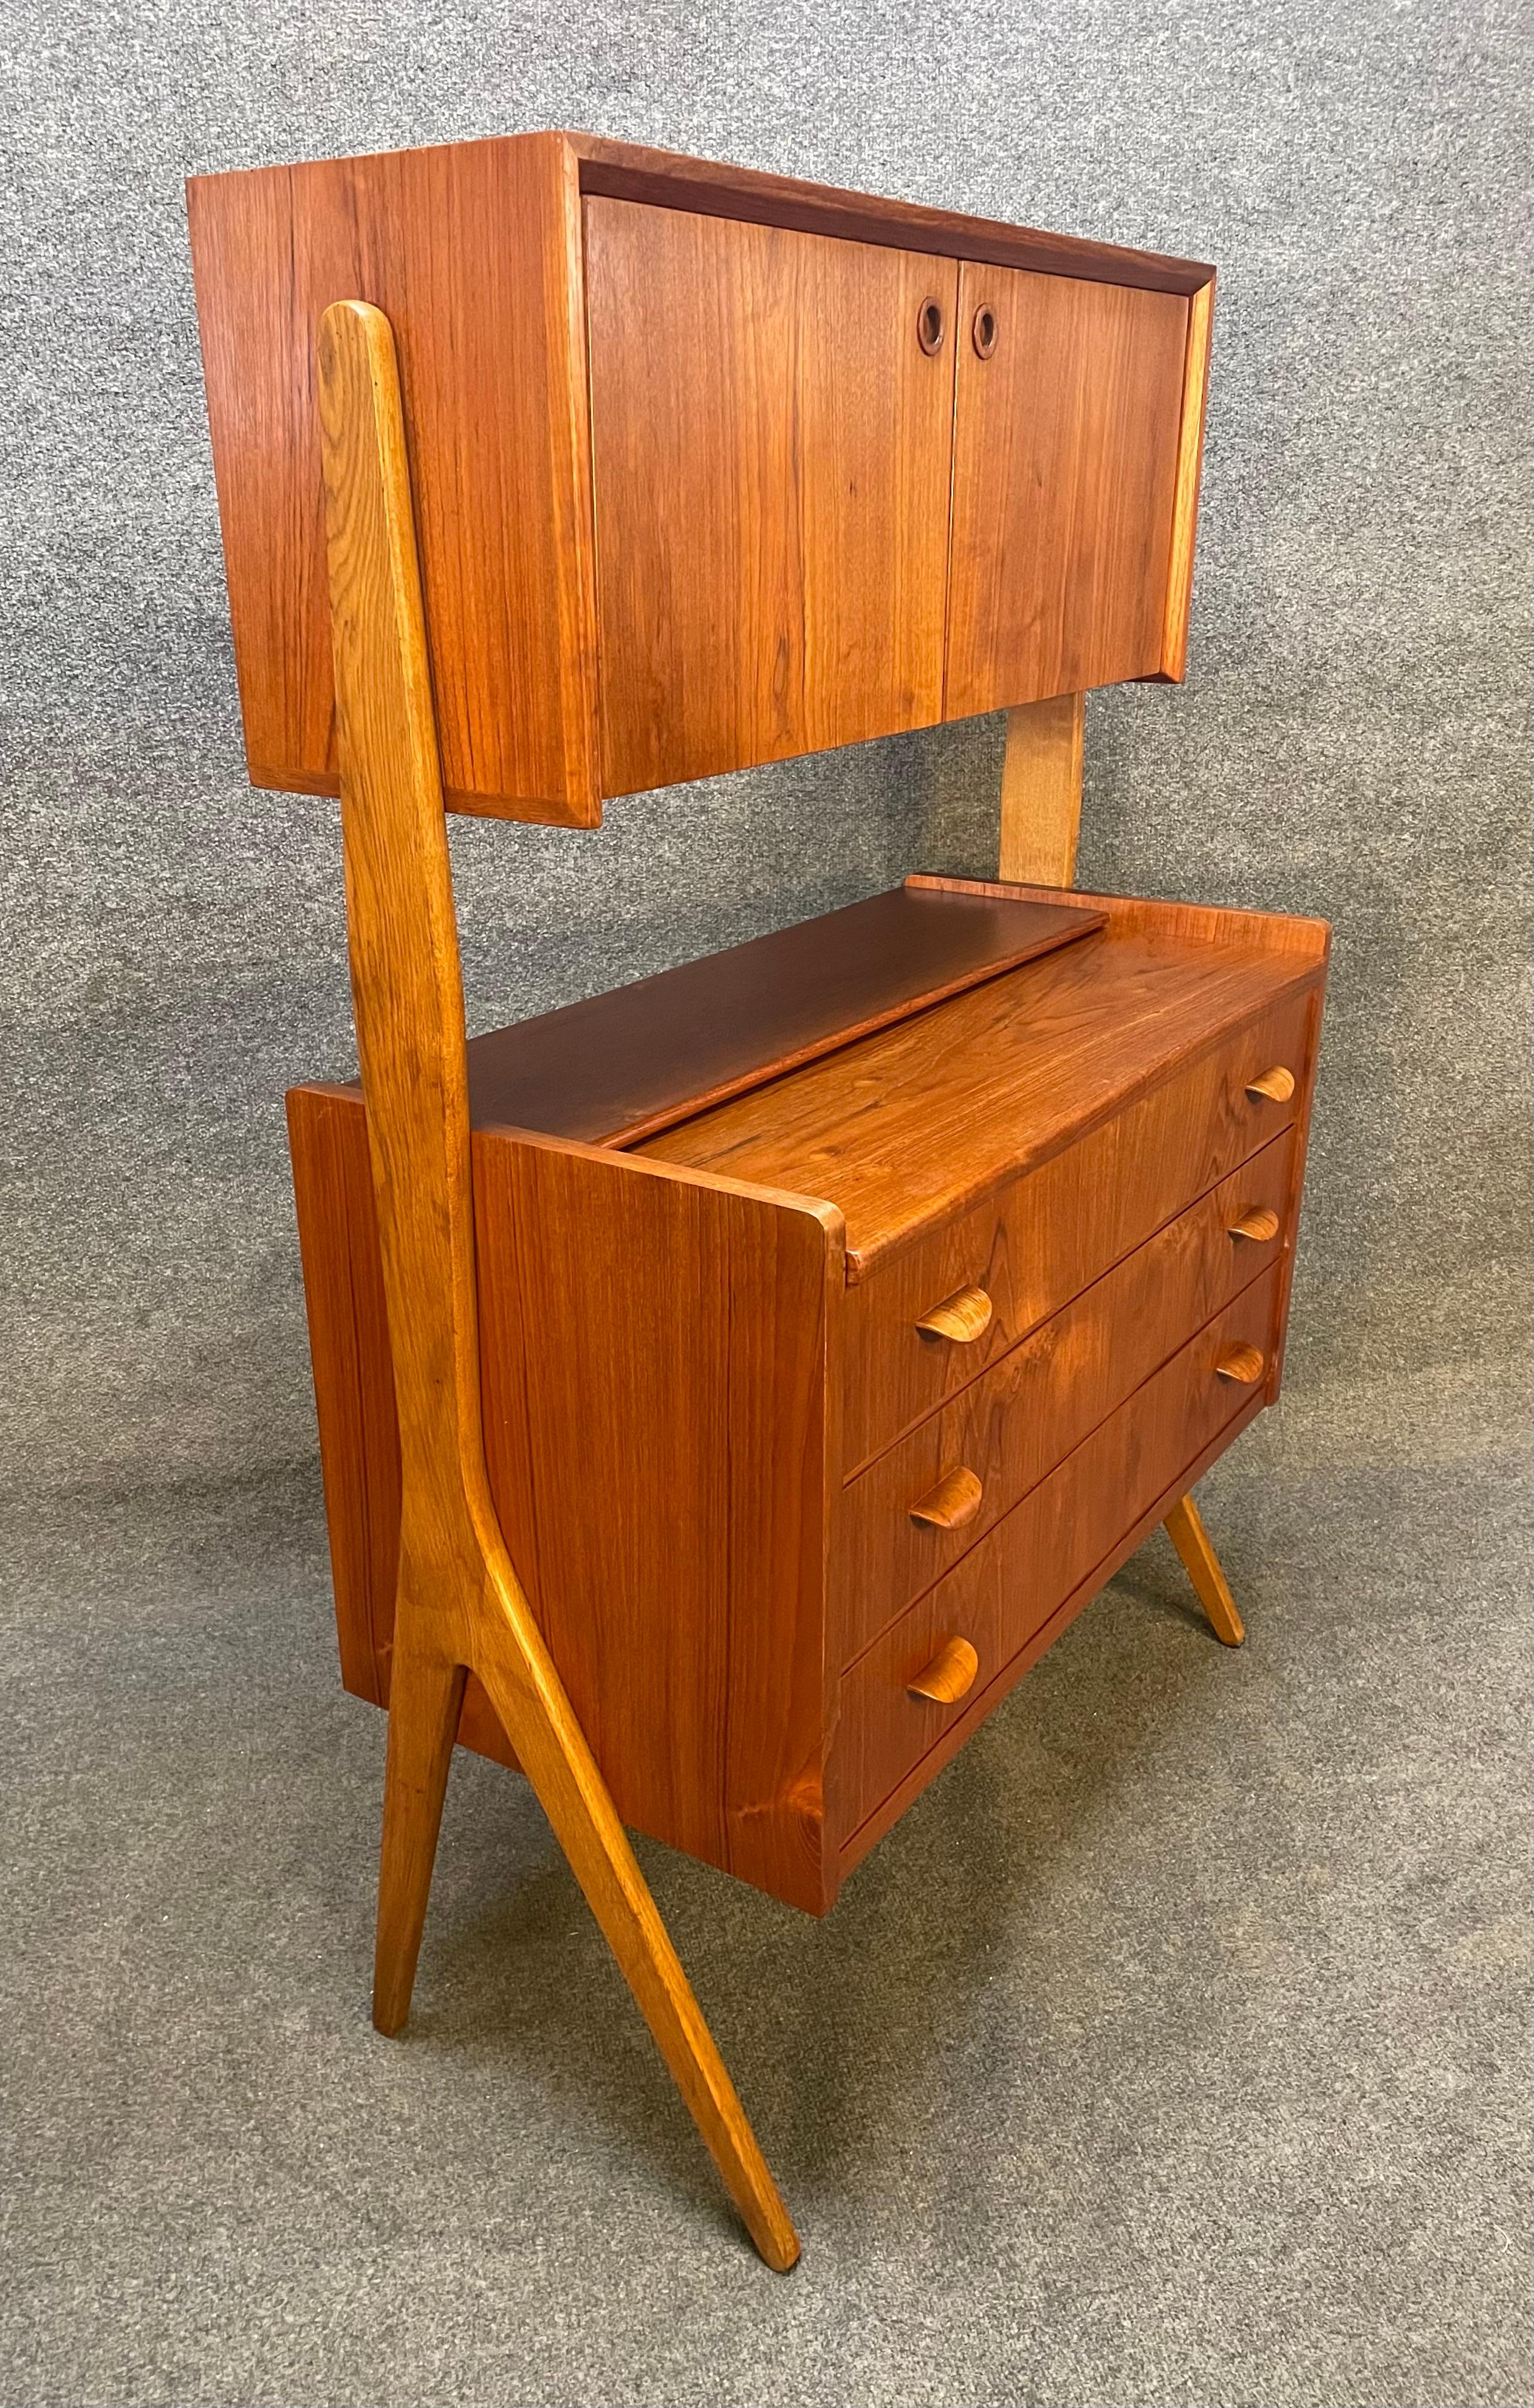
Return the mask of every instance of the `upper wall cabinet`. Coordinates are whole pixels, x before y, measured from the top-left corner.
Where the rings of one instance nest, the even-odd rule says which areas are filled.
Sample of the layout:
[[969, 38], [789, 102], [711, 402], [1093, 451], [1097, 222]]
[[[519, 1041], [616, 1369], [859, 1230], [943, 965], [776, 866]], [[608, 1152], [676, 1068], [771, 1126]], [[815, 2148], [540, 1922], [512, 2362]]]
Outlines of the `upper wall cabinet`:
[[953, 718], [1161, 672], [1189, 321], [1189, 300], [1175, 294], [967, 264], [961, 274], [946, 710]]
[[445, 784], [451, 807], [493, 815], [595, 825], [603, 798], [1117, 680], [1183, 673], [1212, 270], [1195, 264], [1043, 235], [568, 135], [547, 134], [192, 180], [189, 213], [248, 759], [255, 783], [324, 793], [338, 785], [314, 366], [317, 322], [333, 299], [368, 299], [390, 315], [399, 356]]
[[596, 197], [584, 209], [596, 544], [603, 788], [609, 795], [657, 786], [929, 724], [942, 717], [956, 262], [792, 231]]

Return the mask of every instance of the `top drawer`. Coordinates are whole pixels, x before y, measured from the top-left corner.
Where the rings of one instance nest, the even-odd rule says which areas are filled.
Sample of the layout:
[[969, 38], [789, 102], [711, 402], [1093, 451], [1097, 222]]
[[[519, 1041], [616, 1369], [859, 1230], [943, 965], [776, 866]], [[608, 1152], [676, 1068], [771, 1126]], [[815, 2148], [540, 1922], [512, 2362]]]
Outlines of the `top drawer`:
[[[843, 1472], [847, 1478], [1109, 1268], [1287, 1126], [1302, 1106], [1312, 1067], [1315, 998], [1309, 993], [1265, 1012], [1171, 1079], [987, 1203], [907, 1249], [848, 1291], [844, 1316]], [[951, 1334], [918, 1326], [952, 1298]], [[1269, 1096], [1252, 1084], [1273, 1069], [1288, 1072]]]

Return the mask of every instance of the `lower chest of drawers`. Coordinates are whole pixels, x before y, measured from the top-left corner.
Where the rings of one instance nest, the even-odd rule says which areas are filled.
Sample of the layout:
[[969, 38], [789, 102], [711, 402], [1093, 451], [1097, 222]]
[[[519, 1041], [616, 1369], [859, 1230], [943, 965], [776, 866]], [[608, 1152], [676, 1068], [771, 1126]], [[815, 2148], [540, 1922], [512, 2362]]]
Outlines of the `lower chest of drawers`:
[[[817, 1914], [850, 1869], [1163, 1512], [1273, 1393], [1283, 1336], [1316, 1008], [1306, 994], [1252, 1016], [1009, 1189], [938, 1226], [849, 1287], [835, 1206], [508, 1130], [474, 1139], [483, 1417], [490, 1483], [509, 1550], [623, 1820]], [[399, 1453], [363, 1112], [338, 1091], [307, 1090], [290, 1103], [344, 1679], [361, 1694], [387, 1703], [399, 1526]], [[470, 1682], [460, 1740], [514, 1762], [482, 1693]]]

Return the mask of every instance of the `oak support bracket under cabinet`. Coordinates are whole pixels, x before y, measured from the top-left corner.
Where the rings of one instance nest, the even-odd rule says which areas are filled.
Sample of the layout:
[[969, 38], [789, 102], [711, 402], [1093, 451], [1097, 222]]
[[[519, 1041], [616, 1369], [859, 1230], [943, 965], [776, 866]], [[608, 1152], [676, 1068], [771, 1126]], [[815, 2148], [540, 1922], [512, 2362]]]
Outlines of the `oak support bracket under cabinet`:
[[[390, 1713], [373, 2013], [387, 2032], [409, 2014], [447, 1776], [456, 1742], [526, 1773], [762, 2258], [786, 2271], [798, 2239], [632, 1852], [629, 1828], [661, 1839], [813, 1914], [1147, 1534], [1165, 1522], [1217, 1638], [1239, 1645], [1242, 1620], [1188, 1491], [1278, 1392], [1329, 941], [1320, 922], [1074, 891], [1085, 692], [1184, 673], [1213, 270], [570, 135], [549, 133], [192, 180], [194, 257], [249, 768], [255, 783], [340, 798], [361, 1082], [298, 1085], [287, 1099], [344, 1684]], [[998, 880], [912, 877], [884, 896], [468, 1042], [444, 812], [595, 825], [605, 797], [1002, 708], [1010, 713]]]

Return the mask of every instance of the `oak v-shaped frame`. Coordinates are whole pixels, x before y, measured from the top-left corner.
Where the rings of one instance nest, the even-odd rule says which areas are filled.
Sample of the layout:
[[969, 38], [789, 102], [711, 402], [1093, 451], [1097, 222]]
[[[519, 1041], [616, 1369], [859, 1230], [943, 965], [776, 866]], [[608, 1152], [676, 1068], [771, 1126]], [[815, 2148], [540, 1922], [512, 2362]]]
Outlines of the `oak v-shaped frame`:
[[378, 1213], [400, 1437], [402, 1482], [399, 1574], [391, 1678], [373, 2016], [381, 2032], [397, 2032], [408, 2014], [445, 1790], [467, 1670], [478, 1674], [762, 2258], [785, 2272], [799, 2256], [799, 2241], [650, 1892], [511, 1563], [488, 1487], [481, 1430], [464, 1000], [396, 357], [388, 318], [362, 301], [338, 301], [323, 313], [318, 358], [351, 984]]

